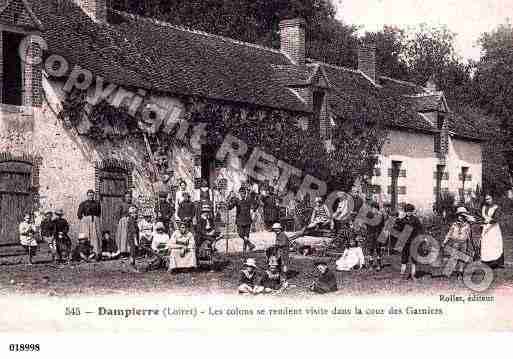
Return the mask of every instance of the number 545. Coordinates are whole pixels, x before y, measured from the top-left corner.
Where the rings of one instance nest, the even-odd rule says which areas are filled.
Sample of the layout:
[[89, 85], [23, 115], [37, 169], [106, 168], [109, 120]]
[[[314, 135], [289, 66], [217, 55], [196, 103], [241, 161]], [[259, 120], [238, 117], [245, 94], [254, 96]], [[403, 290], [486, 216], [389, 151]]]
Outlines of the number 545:
[[68, 316], [77, 316], [81, 314], [80, 309], [79, 307], [66, 307], [65, 311], [65, 315]]

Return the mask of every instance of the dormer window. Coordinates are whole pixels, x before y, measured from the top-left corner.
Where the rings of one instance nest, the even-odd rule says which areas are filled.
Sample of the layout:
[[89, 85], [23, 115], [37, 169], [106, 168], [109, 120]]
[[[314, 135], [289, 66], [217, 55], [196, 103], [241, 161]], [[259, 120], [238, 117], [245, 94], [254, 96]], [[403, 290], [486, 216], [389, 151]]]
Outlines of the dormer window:
[[317, 90], [313, 92], [313, 123], [312, 130], [320, 134], [320, 137], [324, 139], [329, 139], [331, 136], [331, 124], [327, 115], [325, 100], [326, 99], [326, 95], [325, 91], [321, 90]]
[[2, 78], [1, 101], [2, 104], [21, 106], [23, 103], [23, 64], [18, 53], [19, 46], [25, 35], [15, 32], [3, 31], [1, 35], [2, 37], [2, 64], [1, 72]]

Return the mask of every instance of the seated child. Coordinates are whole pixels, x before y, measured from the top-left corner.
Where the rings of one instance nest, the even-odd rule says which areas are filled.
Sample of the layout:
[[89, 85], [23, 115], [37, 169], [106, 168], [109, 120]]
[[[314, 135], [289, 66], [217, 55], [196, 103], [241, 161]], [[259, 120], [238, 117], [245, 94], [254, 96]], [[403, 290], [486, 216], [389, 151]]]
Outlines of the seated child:
[[162, 222], [157, 222], [155, 226], [155, 232], [153, 236], [152, 245], [151, 245], [153, 252], [159, 255], [166, 255], [168, 252], [169, 241], [170, 239], [169, 235], [166, 233], [165, 226]]
[[112, 238], [110, 231], [106, 230], [102, 232], [102, 257], [104, 258], [113, 259], [117, 258], [120, 254], [121, 253], [117, 250], [117, 246], [115, 242], [114, 238]]
[[287, 288], [288, 284], [284, 275], [282, 275], [278, 264], [278, 259], [275, 257], [271, 257], [269, 260], [269, 269], [266, 271], [261, 279], [260, 284], [264, 289], [264, 293], [281, 293]]
[[262, 286], [256, 285], [257, 279], [256, 268], [257, 270], [256, 261], [252, 258], [248, 258], [244, 264], [241, 272], [241, 276], [238, 288], [238, 294], [251, 294], [255, 295], [263, 292], [264, 288]]
[[329, 270], [327, 263], [322, 261], [317, 261], [315, 265], [320, 274], [318, 278], [309, 286], [310, 290], [314, 292], [319, 294], [323, 294], [337, 291], [337, 283], [335, 275]]
[[72, 259], [74, 261], [84, 261], [88, 262], [94, 259], [96, 255], [90, 242], [88, 236], [84, 233], [80, 233], [78, 237], [78, 243], [73, 252]]
[[365, 262], [363, 251], [359, 245], [357, 239], [363, 239], [359, 236], [359, 237], [352, 239], [350, 243], [350, 247], [345, 249], [342, 255], [336, 262], [336, 266], [338, 271], [349, 271], [353, 269], [360, 269], [364, 266]]
[[139, 242], [140, 250], [146, 254], [147, 253], [147, 249], [151, 248], [152, 239], [154, 231], [154, 224], [152, 218], [152, 212], [148, 211], [144, 213], [143, 218], [138, 222], [139, 234]]

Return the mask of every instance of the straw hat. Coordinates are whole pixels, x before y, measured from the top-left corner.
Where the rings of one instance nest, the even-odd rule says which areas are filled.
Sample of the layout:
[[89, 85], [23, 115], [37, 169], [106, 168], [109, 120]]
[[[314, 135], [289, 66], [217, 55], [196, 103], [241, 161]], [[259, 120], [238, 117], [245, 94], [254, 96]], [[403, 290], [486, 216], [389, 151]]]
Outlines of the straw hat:
[[415, 207], [411, 204], [410, 203], [406, 204], [404, 208], [405, 212], [413, 212], [415, 211]]
[[78, 240], [86, 240], [88, 239], [88, 235], [85, 233], [79, 233], [78, 238]]
[[256, 262], [254, 258], [249, 258], [245, 261], [244, 266], [248, 267], [252, 267], [256, 269], [257, 267]]
[[206, 204], [204, 204], [203, 206], [202, 204], [201, 211], [202, 212], [210, 212], [212, 209], [210, 205]]
[[53, 211], [50, 209], [48, 209], [44, 211], [44, 214], [53, 214]]
[[469, 214], [468, 210], [464, 207], [458, 207], [456, 211], [456, 215], [467, 215]]
[[165, 227], [163, 223], [161, 222], [157, 222], [155, 225], [155, 230], [165, 230]]
[[277, 222], [273, 224], [272, 227], [273, 230], [278, 229], [282, 230], [280, 229], [282, 229], [282, 225], [279, 223]]
[[61, 209], [57, 209], [55, 212], [56, 215], [63, 215], [64, 213], [63, 209], [59, 208]]

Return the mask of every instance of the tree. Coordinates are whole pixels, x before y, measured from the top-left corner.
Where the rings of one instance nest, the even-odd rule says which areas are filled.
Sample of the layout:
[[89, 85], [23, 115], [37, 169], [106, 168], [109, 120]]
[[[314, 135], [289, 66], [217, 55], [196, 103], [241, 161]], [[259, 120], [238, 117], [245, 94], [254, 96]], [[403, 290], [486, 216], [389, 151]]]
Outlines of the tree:
[[403, 61], [402, 57], [406, 49], [406, 34], [404, 30], [393, 26], [385, 26], [383, 30], [378, 32], [367, 32], [363, 38], [364, 41], [368, 42], [372, 42], [376, 44], [376, 71], [381, 75], [404, 80], [409, 79], [409, 70], [407, 64]]
[[[513, 123], [512, 119], [513, 111], [513, 28], [509, 21], [499, 26], [494, 30], [483, 34], [479, 40], [482, 50], [482, 55], [476, 66], [474, 81], [476, 89], [476, 99], [479, 105], [489, 113], [497, 117], [501, 128], [502, 137], [497, 136], [494, 140], [494, 145], [490, 152], [494, 159], [492, 169], [498, 167], [497, 172], [502, 175], [499, 179], [490, 181], [494, 186], [503, 189], [507, 186], [511, 189], [511, 180], [513, 176]], [[507, 168], [508, 176], [504, 176], [505, 168]]]

